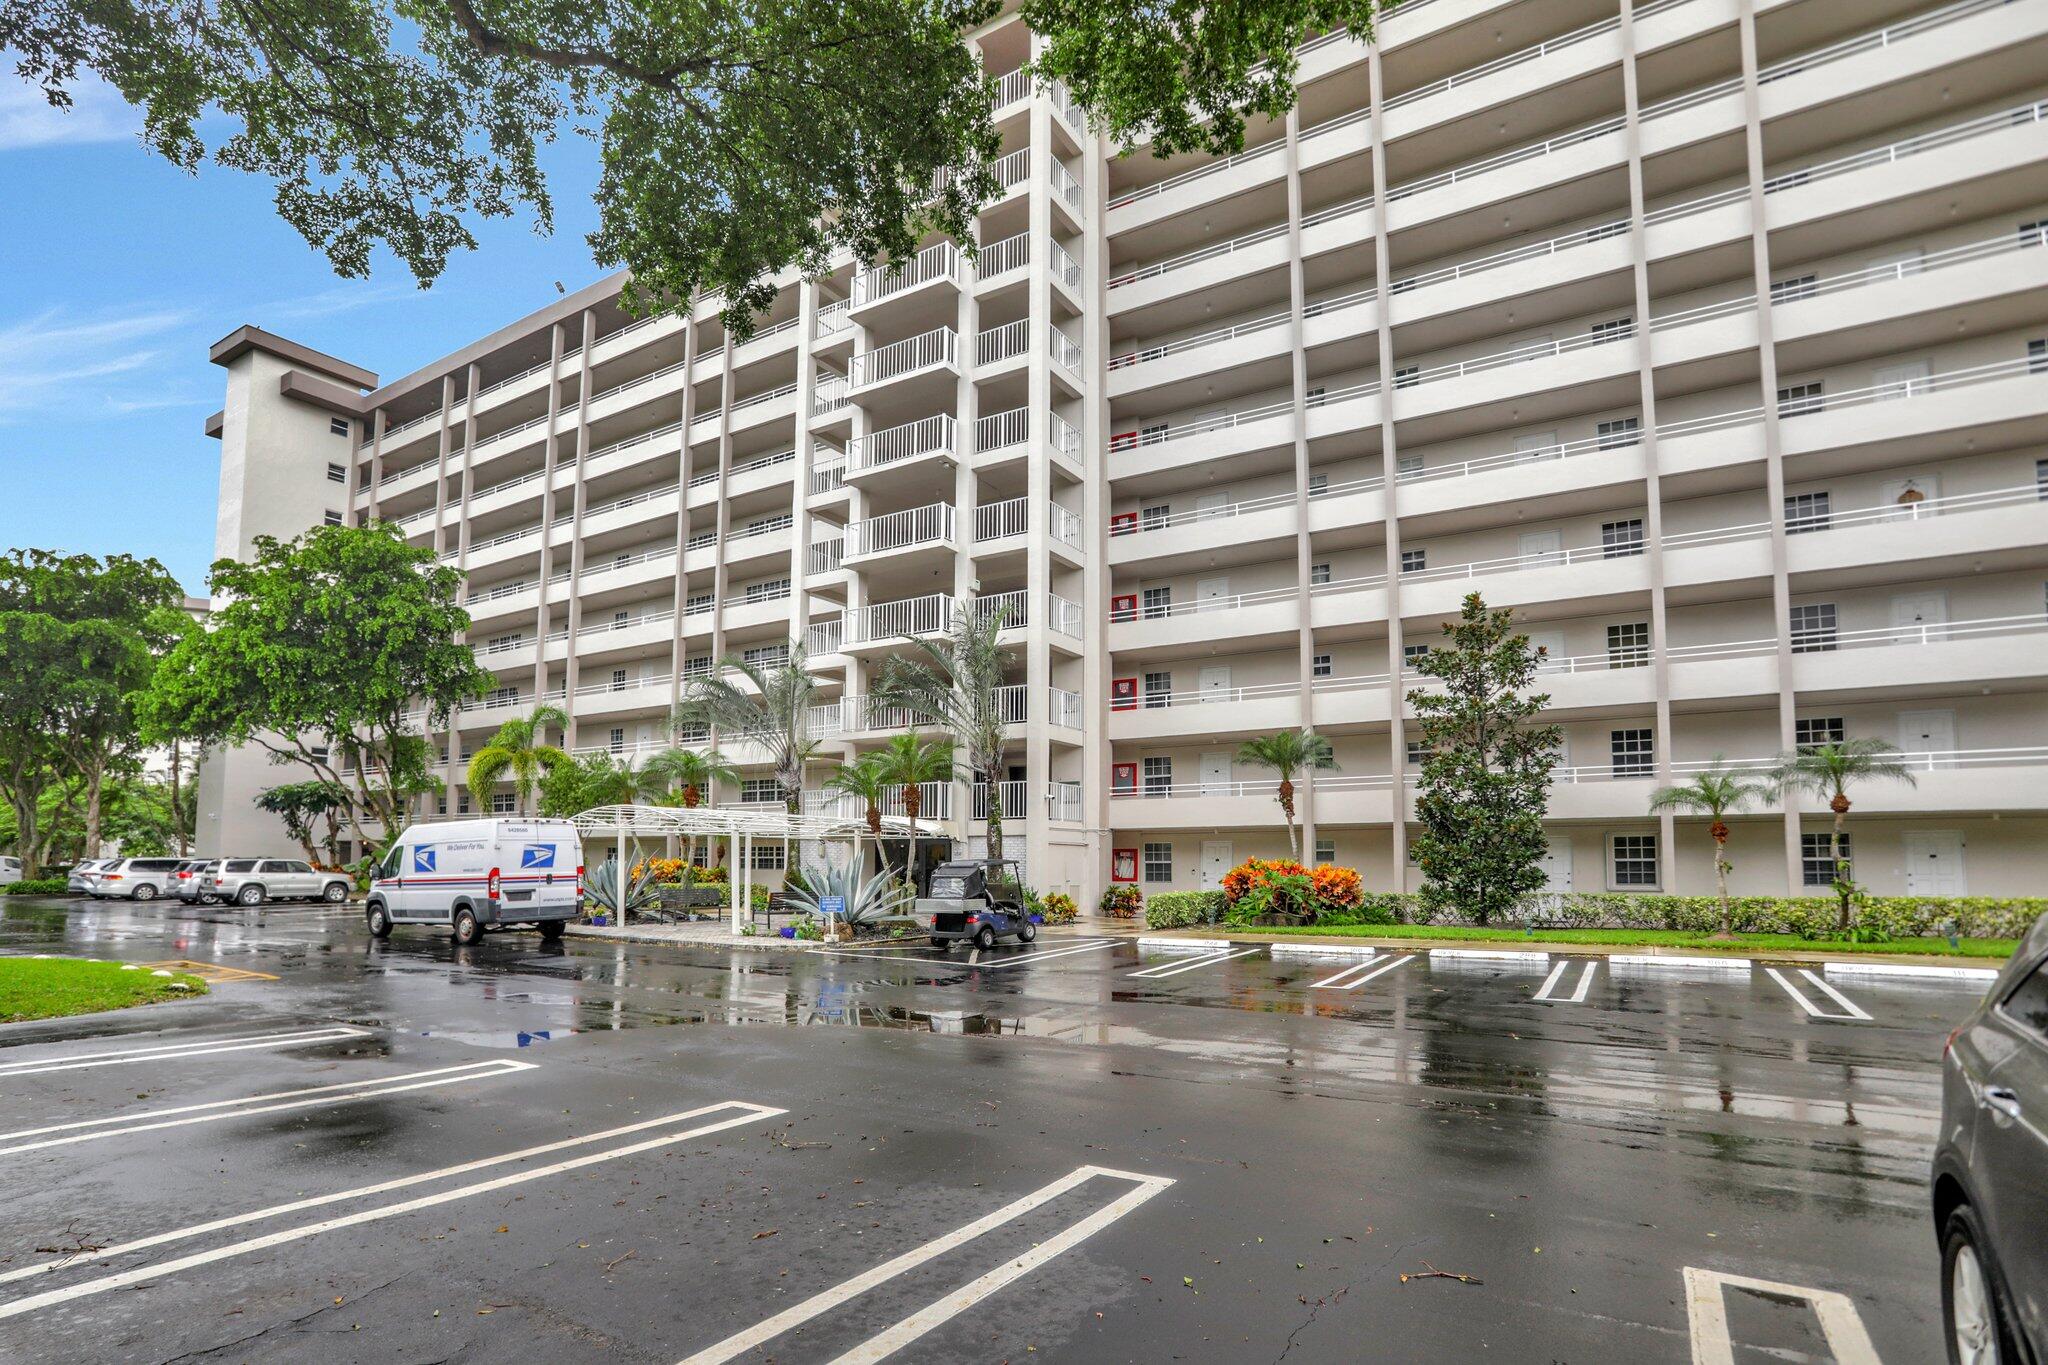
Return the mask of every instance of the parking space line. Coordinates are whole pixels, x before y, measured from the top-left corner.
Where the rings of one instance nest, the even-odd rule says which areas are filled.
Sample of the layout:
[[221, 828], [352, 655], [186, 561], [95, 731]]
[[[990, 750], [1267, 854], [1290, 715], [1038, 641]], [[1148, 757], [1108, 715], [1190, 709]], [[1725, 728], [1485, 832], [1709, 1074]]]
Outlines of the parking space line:
[[1830, 997], [1853, 1017], [1869, 1021], [1871, 1016], [1854, 1003], [1821, 975], [1802, 967], [1800, 974], [1815, 987]]
[[1870, 1016], [1828, 985], [1818, 976], [1810, 971], [1802, 971], [1801, 975], [1824, 989], [1847, 1009], [1847, 1013], [1833, 1013], [1823, 1009], [1819, 1004], [1809, 998], [1791, 981], [1776, 968], [1768, 967], [1764, 970], [1802, 1009], [1809, 1017], [1834, 1020], [1870, 1020]]
[[0, 1133], [0, 1147], [0, 1158], [42, 1149], [233, 1118], [272, 1113], [447, 1086], [535, 1069], [538, 1064], [508, 1059], [493, 1060], [408, 1073], [372, 1081], [358, 1081], [279, 1092]]
[[1694, 1267], [1684, 1268], [1693, 1365], [1735, 1365], [1734, 1345], [1729, 1327], [1725, 1291], [1734, 1288], [1781, 1301], [1804, 1302], [1812, 1306], [1830, 1353], [1838, 1365], [1880, 1365], [1879, 1357], [1851, 1299], [1838, 1292], [1740, 1276]]
[[[731, 1099], [689, 1111], [365, 1187], [262, 1209], [0, 1274], [0, 1282], [57, 1271], [78, 1261], [99, 1262], [172, 1242], [313, 1207], [360, 1198], [570, 1148], [605, 1143], [638, 1132], [656, 1131], [656, 1136], [411, 1199], [377, 1206], [93, 1279], [63, 1288], [0, 1303], [0, 1320], [139, 1283], [157, 1281], [183, 1270], [257, 1252], [331, 1231], [376, 1222], [676, 1144], [785, 1113], [782, 1109]], [[742, 1111], [721, 1119], [677, 1127], [708, 1115], [730, 1110]]]
[[954, 1230], [882, 1263], [686, 1358], [680, 1365], [720, 1365], [879, 1286], [1019, 1218], [1096, 1177], [1135, 1182], [1139, 1187], [1040, 1244], [1027, 1254], [907, 1318], [839, 1358], [843, 1362], [877, 1361], [980, 1300], [983, 1282], [1008, 1283], [1102, 1229], [1175, 1182], [1168, 1178], [1084, 1165], [1055, 1181]]
[[1568, 960], [1558, 960], [1533, 997], [1536, 1002], [1585, 1004], [1593, 980], [1599, 965], [1597, 960], [1588, 961], [1584, 963], [1574, 991], [1569, 997], [1552, 993], [1573, 963]]
[[0, 1078], [144, 1062], [160, 1062], [232, 1052], [369, 1037], [370, 1031], [345, 1025], [261, 1035], [241, 1035], [227, 1038], [194, 1041], [52, 1059], [31, 1059], [0, 1063]]
[[[1405, 954], [1385, 963], [1371, 962], [1363, 963], [1318, 982], [1311, 983], [1311, 989], [1322, 988], [1348, 991], [1353, 990], [1380, 976], [1396, 970], [1415, 960], [1417, 954]], [[1363, 976], [1354, 976], [1354, 974], [1365, 968], [1371, 968]]]
[[1126, 973], [1124, 979], [1162, 979], [1228, 961], [1253, 955], [1262, 951], [1259, 946], [1208, 953], [1192, 959], [1160, 964]]

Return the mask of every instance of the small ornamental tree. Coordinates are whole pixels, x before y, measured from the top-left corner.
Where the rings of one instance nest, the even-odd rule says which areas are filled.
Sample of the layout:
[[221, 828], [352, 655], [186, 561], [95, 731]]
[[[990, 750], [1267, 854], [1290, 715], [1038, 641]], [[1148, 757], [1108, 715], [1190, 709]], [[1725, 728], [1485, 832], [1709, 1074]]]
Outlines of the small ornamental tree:
[[1551, 773], [1560, 760], [1561, 728], [1534, 722], [1550, 696], [1529, 693], [1542, 652], [1513, 627], [1511, 611], [1489, 609], [1476, 592], [1465, 597], [1459, 621], [1444, 625], [1444, 643], [1425, 654], [1416, 666], [1437, 684], [1410, 690], [1407, 699], [1417, 715], [1427, 754], [1422, 762], [1415, 855], [1426, 879], [1418, 899], [1430, 915], [1459, 910], [1481, 925], [1512, 915], [1524, 898], [1546, 884], [1541, 862], [1546, 850], [1543, 822]]
[[1917, 782], [1900, 749], [1882, 740], [1866, 738], [1809, 746], [1780, 755], [1770, 775], [1780, 792], [1806, 792], [1826, 801], [1832, 814], [1829, 845], [1834, 889], [1838, 902], [1838, 929], [1845, 931], [1850, 927], [1852, 901], [1858, 890], [1843, 844], [1845, 822], [1852, 805], [1847, 793], [1850, 786], [1876, 781], [1901, 781], [1912, 787]]

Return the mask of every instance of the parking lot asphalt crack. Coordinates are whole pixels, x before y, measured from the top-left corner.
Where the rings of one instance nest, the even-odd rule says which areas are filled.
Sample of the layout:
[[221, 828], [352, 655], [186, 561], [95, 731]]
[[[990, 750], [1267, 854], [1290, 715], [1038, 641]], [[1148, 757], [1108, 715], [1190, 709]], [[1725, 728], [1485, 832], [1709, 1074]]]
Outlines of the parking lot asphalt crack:
[[370, 1287], [342, 1300], [324, 1303], [305, 1314], [271, 1323], [259, 1330], [226, 1342], [161, 1360], [157, 1365], [179, 1365], [183, 1362], [201, 1361], [218, 1356], [283, 1331], [294, 1330], [321, 1315], [345, 1306], [352, 1306], [407, 1277], [398, 1275]]
[[[1348, 1294], [1357, 1280], [1331, 1293], [1320, 1296], [1309, 1303], [1307, 1315], [1289, 1334], [1281, 1352], [1275, 1358], [1275, 1365], [1280, 1365], [1295, 1348], [1298, 1338], [1314, 1324], [1323, 1306], [1333, 1306]], [[1385, 1271], [1407, 1248], [1420, 1244], [1418, 1240], [1411, 1240], [1396, 1247], [1376, 1266], [1371, 1270], [1366, 1278], [1370, 1279]]]

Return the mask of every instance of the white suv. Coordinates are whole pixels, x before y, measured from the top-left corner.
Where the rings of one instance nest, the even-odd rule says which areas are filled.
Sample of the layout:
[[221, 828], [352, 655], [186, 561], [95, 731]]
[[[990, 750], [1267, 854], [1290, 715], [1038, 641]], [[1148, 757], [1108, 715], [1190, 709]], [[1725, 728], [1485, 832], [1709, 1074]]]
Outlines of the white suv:
[[95, 898], [126, 898], [139, 901], [152, 900], [172, 890], [175, 871], [183, 860], [171, 857], [137, 857], [117, 859], [104, 864], [97, 870], [89, 891]]
[[347, 874], [318, 871], [301, 859], [225, 859], [211, 875], [210, 894], [221, 900], [252, 907], [268, 900], [320, 900], [335, 904], [345, 903], [354, 885]]

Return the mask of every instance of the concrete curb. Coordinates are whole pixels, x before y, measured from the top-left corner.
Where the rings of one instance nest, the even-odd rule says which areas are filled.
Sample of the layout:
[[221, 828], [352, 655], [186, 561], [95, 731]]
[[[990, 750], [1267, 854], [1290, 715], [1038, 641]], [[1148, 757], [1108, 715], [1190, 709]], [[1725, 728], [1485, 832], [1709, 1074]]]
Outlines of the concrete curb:
[[[1645, 963], [1694, 963], [1703, 968], [1718, 965], [1746, 968], [1759, 960], [1812, 966], [1839, 964], [1838, 969], [1869, 969], [1880, 974], [1904, 974], [1908, 970], [1988, 980], [1999, 966], [1965, 966], [1952, 959], [1905, 954], [1861, 955], [1823, 950], [1748, 949], [1741, 955], [1659, 950], [1655, 945], [1571, 943], [1539, 938], [1528, 940], [1529, 946], [1497, 940], [1441, 940], [1361, 936], [1284, 936], [1249, 934], [1224, 939], [1175, 937], [1177, 930], [1140, 938], [1142, 947], [1163, 947], [1175, 942], [1212, 948], [1262, 945], [1296, 951], [1317, 947], [1339, 947], [1361, 952], [1367, 947], [1386, 952], [1424, 953], [1450, 949], [1463, 953], [1486, 952], [1509, 956], [1555, 955], [1620, 959], [1625, 967]], [[1976, 959], [2000, 964], [2003, 960]]]
[[1139, 948], [1168, 949], [1193, 949], [1214, 950], [1234, 946], [1234, 941], [1226, 938], [1200, 937], [1186, 937], [1140, 936], [1136, 941]]
[[1838, 974], [1927, 978], [1942, 978], [1987, 982], [1996, 977], [1999, 969], [1990, 967], [1942, 966], [1859, 961], [1842, 962], [1830, 960], [1823, 965], [1827, 974]]

